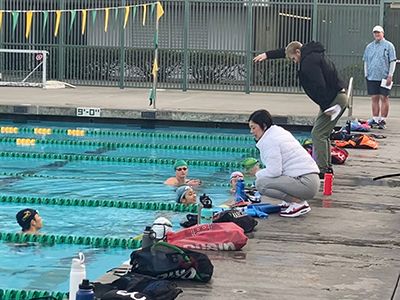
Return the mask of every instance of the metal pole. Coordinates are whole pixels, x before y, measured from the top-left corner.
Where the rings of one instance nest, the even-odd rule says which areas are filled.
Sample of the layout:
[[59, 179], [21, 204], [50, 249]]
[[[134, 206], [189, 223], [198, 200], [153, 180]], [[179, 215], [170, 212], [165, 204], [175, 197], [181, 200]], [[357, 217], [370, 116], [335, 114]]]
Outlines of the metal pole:
[[317, 35], [318, 11], [318, 0], [314, 0], [313, 8], [312, 25], [312, 39], [313, 41], [317, 41]]
[[[120, 89], [124, 89], [124, 72], [125, 54], [125, 36], [124, 21], [124, 17], [121, 16], [121, 14], [119, 14], [120, 22], [120, 68], [120, 72], [119, 85]], [[125, 0], [121, 0], [121, 6], [125, 7], [127, 5], [126, 4]]]
[[47, 51], [43, 51], [43, 69], [42, 74], [43, 88], [46, 88], [46, 82], [47, 80], [46, 76], [47, 66], [47, 56], [48, 52]]
[[183, 91], [187, 91], [187, 79], [188, 59], [188, 30], [189, 26], [190, 10], [190, 5], [189, 0], [185, 0], [184, 3], [184, 25], [183, 32], [184, 30], [183, 50], [183, 84], [182, 89]]
[[[159, 24], [158, 13], [156, 13], [155, 16], [156, 20], [155, 29], [157, 36], [156, 44], [154, 54], [154, 61], [153, 63], [157, 62], [157, 68], [158, 66], [158, 34]], [[153, 83], [153, 90], [154, 94], [153, 105], [153, 109], [156, 109], [156, 103], [157, 85], [158, 70], [155, 70], [154, 74]], [[154, 64], [153, 67], [154, 69]]]
[[247, 16], [248, 20], [247, 24], [246, 53], [246, 62], [247, 76], [244, 89], [246, 94], [250, 94], [250, 85], [252, 65], [252, 48], [251, 41], [253, 40], [252, 36], [253, 28], [252, 29], [253, 21], [252, 15], [253, 13], [253, 4], [252, 0], [248, 0], [248, 9]]

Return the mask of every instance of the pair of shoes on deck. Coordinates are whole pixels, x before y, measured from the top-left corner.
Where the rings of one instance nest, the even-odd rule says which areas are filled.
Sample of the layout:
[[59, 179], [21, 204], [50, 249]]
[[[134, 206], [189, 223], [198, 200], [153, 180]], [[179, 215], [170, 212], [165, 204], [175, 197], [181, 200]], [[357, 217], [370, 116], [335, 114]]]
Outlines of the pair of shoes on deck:
[[301, 203], [297, 203], [293, 202], [290, 204], [284, 201], [280, 204], [282, 211], [280, 212], [280, 216], [285, 217], [297, 217], [306, 214], [312, 210], [306, 200]]
[[386, 121], [385, 120], [381, 120], [378, 122], [377, 123], [374, 119], [370, 119], [369, 121], [368, 119], [368, 125], [372, 127], [371, 128], [385, 129], [387, 128], [386, 123]]

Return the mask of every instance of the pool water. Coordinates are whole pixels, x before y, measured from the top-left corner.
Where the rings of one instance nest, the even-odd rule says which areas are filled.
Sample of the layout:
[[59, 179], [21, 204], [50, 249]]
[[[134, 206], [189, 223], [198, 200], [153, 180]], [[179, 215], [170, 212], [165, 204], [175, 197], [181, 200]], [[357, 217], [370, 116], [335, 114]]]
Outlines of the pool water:
[[[167, 178], [175, 175], [172, 164], [114, 162], [10, 157], [0, 156], [0, 196], [48, 197], [57, 198], [165, 202], [175, 203], [175, 188], [162, 184]], [[97, 136], [69, 136], [64, 134], [38, 135], [22, 133], [12, 134], [3, 133], [0, 137], [63, 140], [66, 144], [37, 144], [33, 146], [22, 146], [6, 141], [0, 142], [0, 153], [36, 153], [88, 155], [118, 157], [130, 157], [195, 160], [203, 162], [213, 161], [240, 162], [246, 157], [255, 156], [246, 153], [246, 149], [254, 148], [254, 142], [250, 141], [202, 138], [162, 137], [137, 137], [105, 135]], [[92, 248], [78, 245], [57, 245], [50, 247], [39, 246], [33, 247], [16, 247], [1, 242], [0, 251], [3, 263], [0, 269], [0, 289], [31, 289], [68, 292], [68, 282], [71, 260], [80, 250], [86, 254], [88, 279], [94, 280], [110, 269], [129, 259], [132, 250]], [[172, 220], [174, 230], [180, 229], [179, 222], [185, 218], [186, 213], [182, 212], [96, 207], [83, 207], [71, 206], [1, 203], [1, 214], [0, 233], [16, 232], [20, 229], [15, 219], [15, 214], [22, 208], [29, 207], [39, 210], [44, 226], [42, 230], [45, 234], [117, 238], [136, 237], [158, 217], [162, 216]], [[235, 136], [250, 137], [249, 130], [238, 130], [173, 127], [162, 127], [154, 129], [143, 129], [131, 126], [95, 125], [91, 128], [86, 124], [45, 122], [28, 124], [11, 124], [3, 121], [0, 125], [24, 128], [79, 129], [111, 131], [179, 134], [199, 134], [209, 136]], [[197, 195], [205, 193], [213, 200], [214, 205], [219, 205], [230, 198], [228, 184], [230, 173], [237, 170], [231, 167], [203, 166], [189, 166], [188, 178], [199, 178], [203, 184], [196, 189]], [[215, 151], [142, 148], [110, 148], [91, 146], [68, 145], [66, 141], [82, 141], [138, 143], [156, 145], [180, 145], [234, 147], [236, 151]], [[310, 139], [309, 133], [294, 134], [299, 139]], [[17, 174], [33, 175], [19, 178]], [[254, 178], [246, 177], [246, 182], [251, 182]], [[47, 177], [32, 177], [40, 174]]]

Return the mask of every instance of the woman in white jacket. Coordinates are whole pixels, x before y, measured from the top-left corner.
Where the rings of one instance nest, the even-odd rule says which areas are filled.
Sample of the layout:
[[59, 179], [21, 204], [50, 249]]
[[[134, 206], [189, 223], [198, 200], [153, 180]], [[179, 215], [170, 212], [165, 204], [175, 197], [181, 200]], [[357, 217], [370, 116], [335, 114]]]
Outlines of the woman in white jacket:
[[318, 167], [313, 159], [293, 136], [292, 134], [281, 127], [273, 125], [273, 118], [267, 110], [259, 110], [252, 113], [249, 119], [250, 132], [255, 136], [256, 146], [260, 152], [261, 161], [265, 165], [265, 169], [260, 169], [257, 163], [249, 172], [256, 177], [256, 189], [263, 195], [274, 198], [283, 200], [281, 206], [286, 209], [279, 214], [283, 217], [296, 217], [308, 213], [311, 209], [306, 200], [314, 197], [318, 191], [320, 186], [319, 171]]

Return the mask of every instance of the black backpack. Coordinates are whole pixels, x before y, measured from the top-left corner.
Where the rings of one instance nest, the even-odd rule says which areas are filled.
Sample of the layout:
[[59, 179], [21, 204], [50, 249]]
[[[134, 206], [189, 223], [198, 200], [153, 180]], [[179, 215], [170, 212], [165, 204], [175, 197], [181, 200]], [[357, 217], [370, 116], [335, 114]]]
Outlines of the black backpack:
[[219, 214], [213, 221], [213, 223], [230, 222], [232, 222], [239, 226], [243, 229], [245, 233], [252, 232], [257, 225], [258, 223], [254, 218], [240, 211], [236, 210], [227, 210], [220, 213]]
[[203, 282], [207, 282], [211, 279], [213, 272], [213, 266], [206, 254], [182, 248], [163, 242], [158, 242], [147, 248], [137, 250], [131, 253], [131, 272], [152, 276], [161, 279], [173, 278], [187, 280], [194, 280]]

